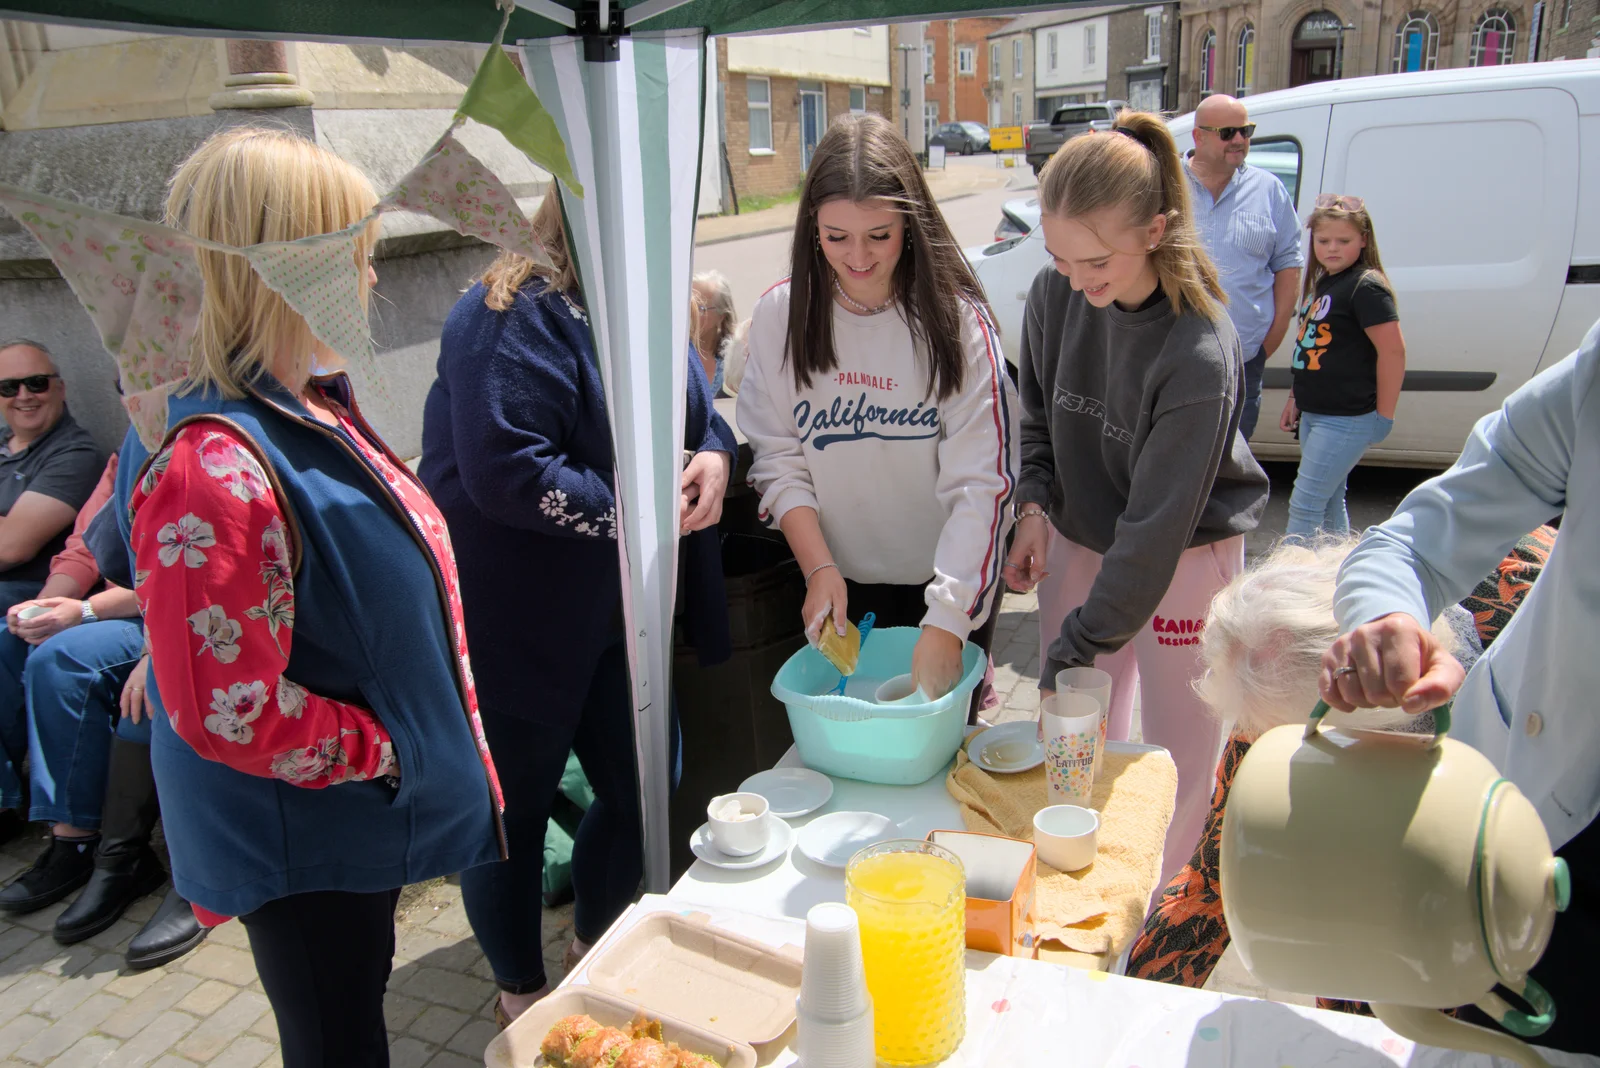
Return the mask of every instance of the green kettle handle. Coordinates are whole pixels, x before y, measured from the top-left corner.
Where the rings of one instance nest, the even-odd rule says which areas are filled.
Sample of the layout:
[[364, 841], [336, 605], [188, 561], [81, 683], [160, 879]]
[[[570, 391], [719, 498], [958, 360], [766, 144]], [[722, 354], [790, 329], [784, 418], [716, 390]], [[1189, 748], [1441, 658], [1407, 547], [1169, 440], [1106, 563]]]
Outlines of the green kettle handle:
[[[1448, 733], [1451, 725], [1450, 710], [1452, 702], [1447, 702], [1432, 711], [1435, 728], [1431, 745], [1438, 745]], [[1304, 738], [1309, 739], [1315, 735], [1323, 719], [1330, 710], [1330, 706], [1324, 700], [1319, 700], [1311, 712], [1305, 730]]]

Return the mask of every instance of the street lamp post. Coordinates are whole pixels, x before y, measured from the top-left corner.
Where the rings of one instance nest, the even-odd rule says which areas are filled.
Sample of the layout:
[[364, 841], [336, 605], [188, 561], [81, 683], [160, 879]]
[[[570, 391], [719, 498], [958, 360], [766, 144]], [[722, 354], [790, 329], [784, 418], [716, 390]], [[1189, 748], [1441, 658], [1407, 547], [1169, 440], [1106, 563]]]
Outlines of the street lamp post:
[[1346, 32], [1353, 32], [1358, 28], [1352, 24], [1345, 24], [1341, 21], [1336, 39], [1334, 63], [1334, 79], [1343, 79], [1342, 61], [1344, 36]]
[[902, 116], [903, 135], [909, 143], [911, 139], [911, 95], [909, 66], [911, 53], [921, 49], [917, 46], [900, 42], [897, 46], [902, 55], [902, 77], [899, 102]]

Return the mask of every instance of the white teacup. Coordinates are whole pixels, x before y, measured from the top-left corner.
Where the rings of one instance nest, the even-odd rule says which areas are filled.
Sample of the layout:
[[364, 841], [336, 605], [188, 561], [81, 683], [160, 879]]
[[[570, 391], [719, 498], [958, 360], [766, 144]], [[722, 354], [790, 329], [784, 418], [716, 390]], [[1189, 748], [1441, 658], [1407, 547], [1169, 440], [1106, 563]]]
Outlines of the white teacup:
[[874, 693], [874, 701], [879, 704], [906, 704], [924, 702], [928, 699], [915, 683], [911, 674], [907, 673], [893, 677], [880, 685]]
[[1058, 871], [1071, 872], [1080, 870], [1092, 864], [1096, 856], [1099, 816], [1094, 810], [1071, 805], [1053, 805], [1042, 809], [1035, 814], [1033, 837], [1039, 860]]
[[51, 610], [47, 606], [39, 605], [31, 605], [18, 611], [18, 618], [21, 620], [31, 619], [44, 614]]
[[765, 797], [753, 793], [731, 793], [712, 798], [707, 811], [712, 842], [719, 851], [731, 856], [749, 856], [760, 852], [766, 847], [771, 831], [769, 820], [769, 805]]

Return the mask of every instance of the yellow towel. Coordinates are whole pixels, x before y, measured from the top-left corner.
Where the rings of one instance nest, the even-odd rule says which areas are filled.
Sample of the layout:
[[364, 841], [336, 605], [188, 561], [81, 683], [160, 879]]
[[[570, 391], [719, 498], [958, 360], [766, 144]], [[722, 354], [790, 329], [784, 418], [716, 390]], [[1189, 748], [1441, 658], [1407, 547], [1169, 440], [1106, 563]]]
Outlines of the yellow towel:
[[[1058, 940], [1072, 950], [1099, 955], [1121, 950], [1140, 929], [1160, 873], [1166, 832], [1173, 815], [1177, 782], [1176, 766], [1166, 753], [1107, 753], [1092, 793], [1092, 805], [1101, 815], [1095, 863], [1083, 871], [1065, 874], [1039, 862], [1034, 915], [1037, 938]], [[1048, 804], [1044, 767], [1012, 775], [990, 775], [971, 763], [963, 750], [947, 778], [947, 789], [961, 807], [966, 829], [1032, 841], [1033, 814]]]

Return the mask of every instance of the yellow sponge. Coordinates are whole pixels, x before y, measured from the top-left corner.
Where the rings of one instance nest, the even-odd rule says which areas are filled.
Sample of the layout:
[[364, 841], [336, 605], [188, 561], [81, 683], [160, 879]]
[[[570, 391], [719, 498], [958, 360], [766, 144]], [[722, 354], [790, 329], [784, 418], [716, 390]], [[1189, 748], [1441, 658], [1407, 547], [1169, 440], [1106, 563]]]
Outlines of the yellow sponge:
[[831, 612], [824, 620], [818, 644], [818, 650], [842, 675], [851, 676], [857, 668], [860, 654], [861, 638], [858, 628], [852, 623], [846, 622], [846, 634], [842, 637], [838, 635]]

